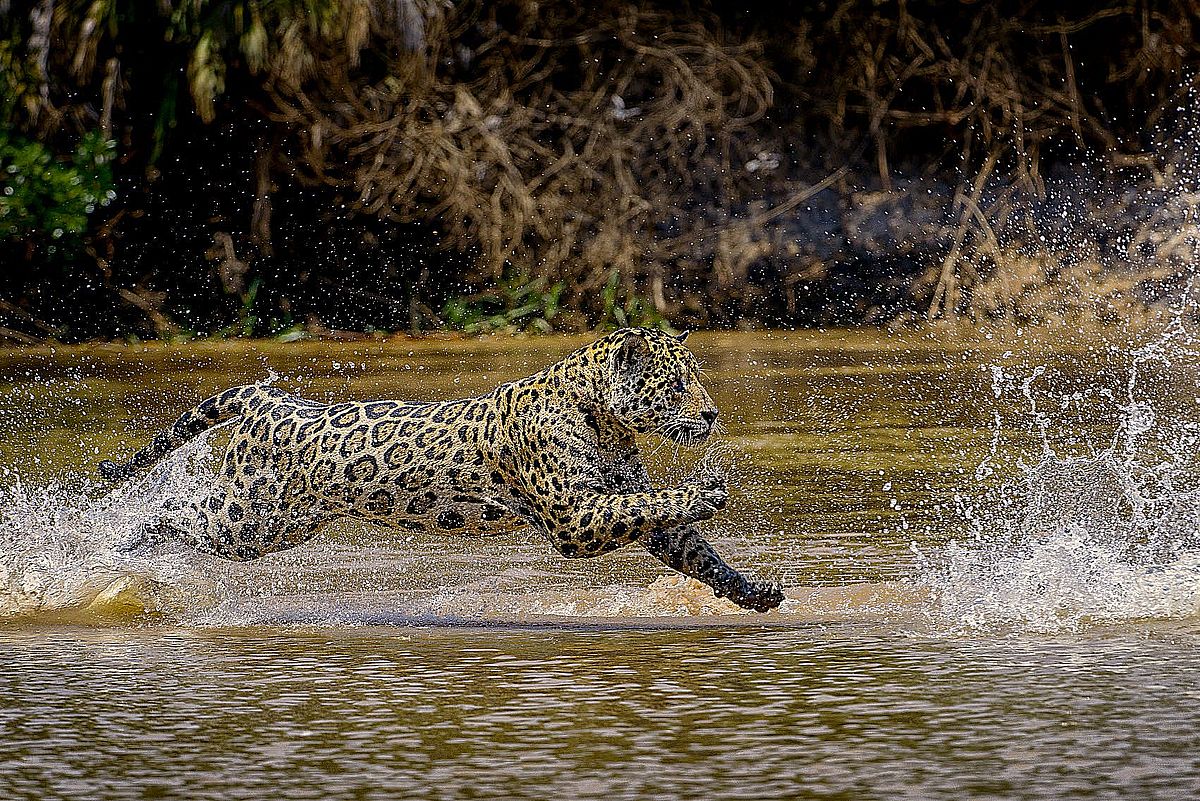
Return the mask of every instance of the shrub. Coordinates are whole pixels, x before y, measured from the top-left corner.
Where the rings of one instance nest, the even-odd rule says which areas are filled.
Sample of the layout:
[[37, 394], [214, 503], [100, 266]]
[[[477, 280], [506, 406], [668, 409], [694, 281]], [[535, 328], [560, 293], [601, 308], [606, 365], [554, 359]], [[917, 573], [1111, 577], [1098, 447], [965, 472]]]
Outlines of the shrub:
[[111, 164], [115, 155], [116, 143], [96, 130], [85, 134], [68, 159], [56, 158], [49, 148], [42, 143], [17, 136], [10, 132], [0, 130], [0, 172], [4, 185], [0, 193], [0, 237], [32, 241], [70, 250], [79, 244], [81, 235], [87, 230], [90, 216], [99, 208], [109, 205], [117, 197]]

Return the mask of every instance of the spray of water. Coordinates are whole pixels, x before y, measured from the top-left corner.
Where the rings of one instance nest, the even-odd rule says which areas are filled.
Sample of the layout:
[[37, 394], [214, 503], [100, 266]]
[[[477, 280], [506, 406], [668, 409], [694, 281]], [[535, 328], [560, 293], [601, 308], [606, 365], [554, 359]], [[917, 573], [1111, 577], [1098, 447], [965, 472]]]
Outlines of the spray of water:
[[[955, 515], [963, 535], [936, 553], [914, 547], [920, 567], [918, 580], [929, 587], [938, 601], [933, 611], [940, 624], [956, 629], [1071, 630], [1093, 623], [1200, 615], [1200, 428], [1195, 407], [1200, 403], [1199, 348], [1187, 321], [1197, 308], [1191, 290], [1160, 338], [1127, 353], [1128, 377], [1115, 391], [1103, 388], [1104, 376], [1093, 377], [1098, 386], [1085, 393], [1059, 388], [1043, 365], [1021, 371], [992, 367], [992, 388], [998, 402], [1013, 401], [1041, 449], [1018, 451], [1015, 465], [1005, 466], [1005, 426], [997, 412], [990, 455], [979, 465], [975, 477], [979, 487], [1000, 470], [1012, 477], [993, 488], [957, 495]], [[1110, 437], [1098, 447], [1093, 434], [1069, 437], [1067, 411], [1083, 399], [1094, 418], [1115, 420]], [[1086, 443], [1085, 448], [1064, 446], [1063, 442]]]
[[127, 548], [141, 525], [171, 518], [186, 500], [202, 497], [214, 478], [208, 437], [201, 437], [182, 448], [140, 480], [110, 490], [83, 477], [70, 484], [54, 482], [31, 488], [14, 475], [11, 484], [0, 488], [0, 617], [75, 617], [110, 616], [125, 617], [168, 612], [210, 604], [219, 592], [215, 584], [192, 567], [187, 554], [165, 548], [149, 554]]

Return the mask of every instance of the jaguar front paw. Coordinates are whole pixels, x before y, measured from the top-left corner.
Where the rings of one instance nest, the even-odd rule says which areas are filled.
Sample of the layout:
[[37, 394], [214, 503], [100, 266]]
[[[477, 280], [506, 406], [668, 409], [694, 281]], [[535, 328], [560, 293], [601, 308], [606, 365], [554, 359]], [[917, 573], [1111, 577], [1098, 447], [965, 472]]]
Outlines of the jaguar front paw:
[[719, 597], [727, 597], [740, 607], [760, 612], [766, 612], [778, 607], [786, 597], [778, 583], [752, 580], [742, 578], [731, 586], [715, 591]]
[[711, 473], [699, 477], [689, 489], [695, 494], [689, 509], [690, 522], [697, 522], [710, 519], [727, 506], [728, 498], [728, 489], [726, 480], [724, 476], [716, 473]]

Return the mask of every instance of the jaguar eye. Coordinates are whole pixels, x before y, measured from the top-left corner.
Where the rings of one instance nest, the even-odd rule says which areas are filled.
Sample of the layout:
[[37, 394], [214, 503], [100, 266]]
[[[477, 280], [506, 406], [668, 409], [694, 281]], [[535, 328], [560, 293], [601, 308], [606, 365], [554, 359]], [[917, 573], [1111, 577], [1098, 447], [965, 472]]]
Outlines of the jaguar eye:
[[677, 379], [673, 387], [674, 391], [678, 393], [682, 393], [685, 391], [686, 387], [684, 380], [681, 378]]

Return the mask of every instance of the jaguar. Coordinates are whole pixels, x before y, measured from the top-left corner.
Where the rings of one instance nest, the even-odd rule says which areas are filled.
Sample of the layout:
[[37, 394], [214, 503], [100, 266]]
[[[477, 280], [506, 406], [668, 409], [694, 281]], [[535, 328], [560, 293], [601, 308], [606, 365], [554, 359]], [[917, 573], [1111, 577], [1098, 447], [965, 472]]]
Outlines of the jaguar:
[[542, 533], [565, 558], [595, 557], [636, 542], [670, 568], [702, 582], [744, 608], [767, 612], [785, 598], [778, 584], [748, 578], [725, 562], [696, 526], [726, 507], [729, 489], [722, 469], [706, 468], [676, 486], [655, 489], [643, 463], [636, 437], [652, 433], [684, 447], [704, 443], [717, 426], [718, 410], [702, 383], [699, 364], [680, 336], [645, 327], [609, 333], [533, 376], [503, 384], [481, 397], [435, 402], [388, 400], [326, 404], [300, 398], [275, 387], [255, 384], [231, 388], [199, 403], [124, 463], [102, 462], [98, 471], [111, 482], [130, 479], [210, 428], [229, 421], [233, 429], [213, 490], [168, 519], [147, 525], [137, 538], [142, 543], [173, 539], [222, 558], [245, 561], [304, 544], [333, 520], [358, 519], [412, 532], [495, 534], [529, 527]]

